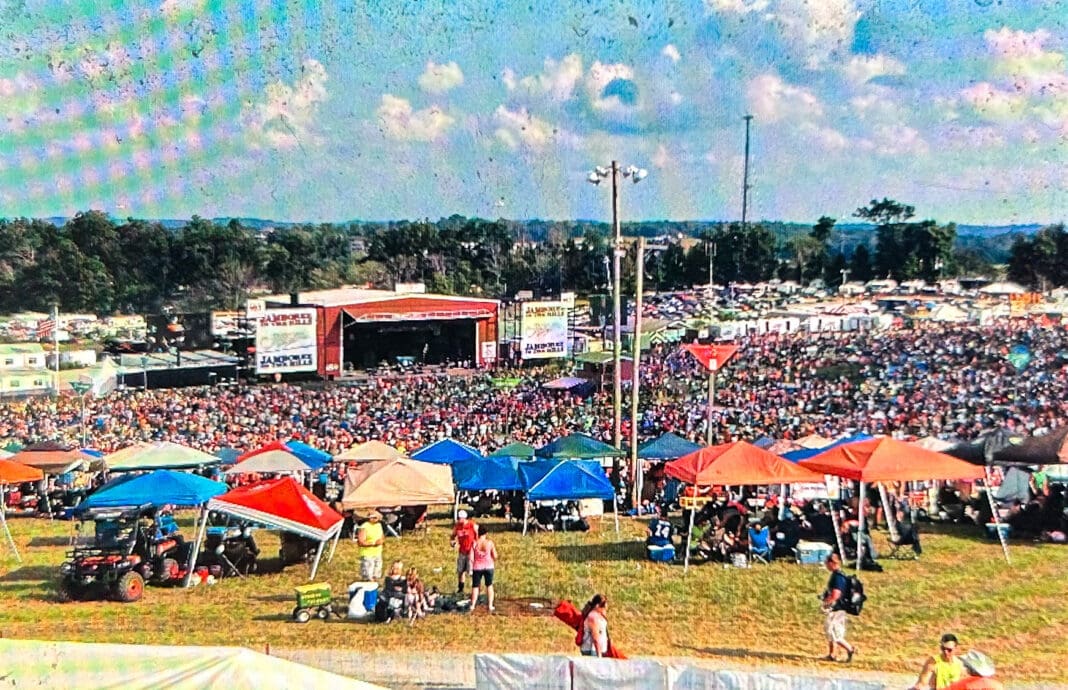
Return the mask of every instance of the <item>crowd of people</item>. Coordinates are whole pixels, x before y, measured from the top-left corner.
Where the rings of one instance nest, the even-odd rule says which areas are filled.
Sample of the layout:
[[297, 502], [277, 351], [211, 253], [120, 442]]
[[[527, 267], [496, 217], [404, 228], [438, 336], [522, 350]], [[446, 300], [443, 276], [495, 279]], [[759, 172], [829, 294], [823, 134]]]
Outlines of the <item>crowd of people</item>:
[[[713, 435], [717, 442], [764, 437], [796, 439], [813, 433], [832, 438], [853, 433], [972, 438], [1001, 425], [1023, 433], [1047, 431], [1068, 416], [1068, 331], [1021, 318], [986, 326], [933, 324], [887, 331], [769, 334], [741, 339], [739, 351], [719, 375]], [[574, 430], [612, 441], [611, 386], [587, 399], [541, 387], [558, 370], [541, 367], [510, 372], [486, 372], [463, 376], [413, 375], [327, 385], [276, 384], [221, 386], [166, 390], [126, 390], [86, 401], [85, 445], [108, 453], [138, 441], [173, 441], [214, 453], [222, 448], [251, 449], [276, 439], [298, 439], [332, 454], [374, 438], [410, 450], [448, 436], [487, 451], [517, 440], [537, 446]], [[706, 372], [680, 347], [661, 345], [643, 357], [639, 435], [643, 440], [670, 431], [699, 442], [706, 438]], [[31, 399], [0, 405], [0, 441], [27, 444], [51, 439], [79, 446], [82, 433], [81, 402], [73, 397]], [[521, 379], [517, 387], [499, 387], [494, 381], [503, 375]], [[1027, 351], [1025, 365], [1007, 356], [1013, 347]], [[630, 419], [624, 419], [624, 437], [630, 437]]]

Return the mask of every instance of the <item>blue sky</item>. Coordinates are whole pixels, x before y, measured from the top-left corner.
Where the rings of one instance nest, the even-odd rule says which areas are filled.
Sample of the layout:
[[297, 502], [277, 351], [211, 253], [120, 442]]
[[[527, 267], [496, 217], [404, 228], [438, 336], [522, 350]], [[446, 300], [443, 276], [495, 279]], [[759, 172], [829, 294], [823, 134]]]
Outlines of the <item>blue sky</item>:
[[621, 192], [623, 219], [735, 219], [740, 217], [744, 114], [753, 114], [750, 218], [811, 222], [822, 213], [844, 218], [870, 198], [888, 196], [915, 205], [920, 216], [965, 223], [1063, 222], [1068, 197], [1068, 13], [1060, 0], [670, 0], [503, 2], [496, 0], [396, 0], [377, 2], [142, 0], [0, 0], [0, 216], [52, 216], [96, 207], [122, 217], [251, 216], [286, 220], [404, 219], [452, 215], [519, 218], [608, 218], [611, 193], [584, 182], [588, 169], [614, 159], [648, 169], [648, 179]]

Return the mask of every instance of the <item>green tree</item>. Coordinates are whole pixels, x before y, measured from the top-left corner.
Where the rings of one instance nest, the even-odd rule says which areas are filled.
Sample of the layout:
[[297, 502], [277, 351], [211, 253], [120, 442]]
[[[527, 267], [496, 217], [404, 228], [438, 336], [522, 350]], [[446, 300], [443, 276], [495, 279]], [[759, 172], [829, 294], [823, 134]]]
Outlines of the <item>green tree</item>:
[[873, 278], [870, 252], [865, 244], [860, 244], [855, 248], [849, 264], [850, 276], [851, 280], [862, 282], [867, 282]]

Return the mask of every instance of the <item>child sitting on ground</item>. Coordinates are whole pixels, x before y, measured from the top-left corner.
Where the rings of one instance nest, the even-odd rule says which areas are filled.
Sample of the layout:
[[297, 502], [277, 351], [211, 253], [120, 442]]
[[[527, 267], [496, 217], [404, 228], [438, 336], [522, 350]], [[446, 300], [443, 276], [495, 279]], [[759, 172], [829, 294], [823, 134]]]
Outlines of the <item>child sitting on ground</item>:
[[424, 586], [415, 567], [411, 567], [407, 572], [406, 578], [407, 584], [406, 604], [408, 611], [409, 622], [413, 624], [416, 617], [421, 618], [425, 617], [427, 607], [426, 594]]

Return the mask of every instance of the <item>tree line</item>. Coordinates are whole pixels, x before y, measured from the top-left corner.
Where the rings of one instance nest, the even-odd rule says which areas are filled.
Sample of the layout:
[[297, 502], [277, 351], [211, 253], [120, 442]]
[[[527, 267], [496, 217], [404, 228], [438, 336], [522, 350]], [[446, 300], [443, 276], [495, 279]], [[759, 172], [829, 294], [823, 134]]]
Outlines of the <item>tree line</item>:
[[[157, 313], [167, 305], [182, 310], [239, 309], [250, 293], [266, 290], [283, 293], [356, 284], [389, 289], [402, 282], [424, 282], [428, 291], [509, 299], [522, 289], [549, 296], [566, 290], [584, 294], [607, 292], [610, 281], [610, 226], [605, 223], [489, 220], [452, 216], [444, 219], [384, 223], [300, 224], [268, 231], [235, 221], [219, 222], [196, 217], [176, 228], [138, 219], [116, 220], [99, 211], [85, 211], [60, 224], [38, 219], [0, 220], [0, 312], [60, 309], [99, 313]], [[865, 281], [875, 277], [933, 280], [966, 273], [987, 272], [992, 268], [981, 259], [955, 248], [955, 225], [915, 219], [915, 208], [883, 198], [858, 209], [854, 216], [874, 225], [872, 236], [848, 248], [836, 242], [835, 219], [822, 216], [808, 232], [781, 239], [767, 224], [624, 223], [624, 236], [659, 234], [659, 249], [646, 256], [646, 288], [671, 291], [709, 282], [710, 275], [717, 284], [764, 281], [776, 277], [805, 284], [818, 280], [832, 289], [845, 280]], [[1048, 286], [1068, 284], [1068, 245], [1063, 226], [1056, 226], [1014, 243], [1009, 268], [1010, 276], [1030, 285]], [[635, 245], [628, 241], [622, 261], [624, 290], [634, 289]]]

